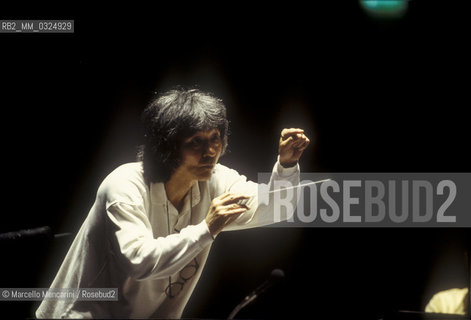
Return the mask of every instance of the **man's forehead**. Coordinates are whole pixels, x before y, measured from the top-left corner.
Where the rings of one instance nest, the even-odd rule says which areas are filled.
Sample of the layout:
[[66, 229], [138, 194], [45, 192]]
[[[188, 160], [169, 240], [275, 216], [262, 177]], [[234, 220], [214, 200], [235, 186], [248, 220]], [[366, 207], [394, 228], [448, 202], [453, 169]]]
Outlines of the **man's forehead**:
[[214, 129], [203, 130], [195, 132], [194, 134], [185, 139], [185, 140], [189, 140], [195, 137], [207, 137], [211, 136], [215, 133], [221, 134], [217, 128], [212, 128]]

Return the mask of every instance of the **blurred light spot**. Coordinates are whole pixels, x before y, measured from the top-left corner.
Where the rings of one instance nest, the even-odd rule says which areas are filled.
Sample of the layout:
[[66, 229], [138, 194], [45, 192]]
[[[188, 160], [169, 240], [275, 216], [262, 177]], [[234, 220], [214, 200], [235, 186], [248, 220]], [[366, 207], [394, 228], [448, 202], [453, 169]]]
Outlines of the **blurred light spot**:
[[387, 19], [394, 18], [399, 18], [403, 17], [407, 10], [408, 6], [408, 0], [359, 0], [360, 4], [364, 11], [370, 16], [376, 18], [383, 18]]

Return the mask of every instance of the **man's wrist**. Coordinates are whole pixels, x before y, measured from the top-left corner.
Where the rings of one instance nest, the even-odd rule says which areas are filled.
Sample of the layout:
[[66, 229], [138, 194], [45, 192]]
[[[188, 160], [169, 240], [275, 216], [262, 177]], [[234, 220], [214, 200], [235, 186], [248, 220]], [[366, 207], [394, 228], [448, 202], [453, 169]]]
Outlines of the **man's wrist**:
[[217, 235], [217, 234], [218, 233], [214, 234], [213, 233], [209, 225], [210, 225], [210, 224], [207, 218], [205, 220], [205, 224], [208, 232], [213, 240], [215, 240], [215, 239]]
[[291, 164], [287, 163], [281, 163], [278, 155], [277, 162], [277, 163], [275, 167], [276, 172], [282, 177], [287, 177], [293, 175], [294, 173], [299, 171], [299, 165], [298, 161], [297, 161], [290, 166], [289, 165]]
[[296, 162], [280, 162], [280, 164], [283, 168], [287, 168], [286, 169], [295, 167], [298, 163], [298, 161], [294, 161]]

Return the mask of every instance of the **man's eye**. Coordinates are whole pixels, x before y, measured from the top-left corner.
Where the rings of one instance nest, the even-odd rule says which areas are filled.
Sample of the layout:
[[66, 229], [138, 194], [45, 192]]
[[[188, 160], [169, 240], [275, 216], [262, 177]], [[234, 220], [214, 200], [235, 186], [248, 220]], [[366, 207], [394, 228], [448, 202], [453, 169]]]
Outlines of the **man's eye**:
[[216, 134], [212, 136], [211, 141], [213, 143], [219, 143], [220, 141], [220, 136]]
[[194, 139], [193, 138], [190, 142], [190, 145], [193, 147], [198, 147], [200, 146], [202, 142], [201, 139], [197, 138]]

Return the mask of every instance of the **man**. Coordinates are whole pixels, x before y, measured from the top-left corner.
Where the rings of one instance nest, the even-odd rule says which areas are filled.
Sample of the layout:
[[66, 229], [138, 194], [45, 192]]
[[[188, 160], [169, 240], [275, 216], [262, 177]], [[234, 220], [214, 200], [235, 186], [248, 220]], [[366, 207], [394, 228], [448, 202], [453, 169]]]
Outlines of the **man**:
[[[219, 157], [223, 154], [227, 146], [228, 125], [225, 108], [221, 100], [205, 92], [179, 89], [170, 91], [154, 99], [144, 111], [143, 118], [145, 138], [139, 161], [122, 165], [107, 176], [98, 189], [96, 200], [74, 241], [50, 288], [118, 288], [119, 301], [44, 300], [36, 312], [37, 318], [179, 318], [199, 279], [213, 241], [222, 230], [234, 230], [254, 227], [273, 223], [274, 200], [272, 196], [266, 196], [279, 180], [289, 181], [293, 186], [299, 184], [299, 170], [298, 161], [309, 142], [302, 129], [284, 129], [279, 140], [279, 156], [268, 185], [255, 184], [233, 170], [218, 164]], [[256, 196], [261, 189], [266, 197]], [[292, 213], [285, 211], [285, 218]], [[293, 199], [293, 208], [297, 202]]]

